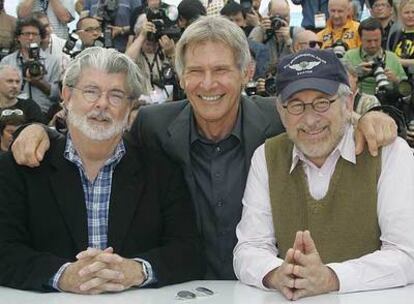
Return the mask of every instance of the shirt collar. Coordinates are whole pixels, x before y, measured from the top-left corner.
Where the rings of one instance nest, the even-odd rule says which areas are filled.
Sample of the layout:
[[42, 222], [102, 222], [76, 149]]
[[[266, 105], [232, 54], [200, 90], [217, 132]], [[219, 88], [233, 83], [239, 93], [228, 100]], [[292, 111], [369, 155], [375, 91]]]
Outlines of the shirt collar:
[[[67, 136], [66, 143], [64, 151], [64, 158], [75, 164], [79, 167], [83, 168], [82, 160], [81, 159], [77, 151], [76, 150], [72, 140], [69, 132], [68, 131]], [[126, 154], [126, 150], [123, 139], [121, 139], [110, 158], [108, 158], [104, 164], [104, 166], [113, 165], [117, 165], [125, 154]]]
[[365, 60], [371, 60], [375, 58], [382, 58], [384, 53], [382, 48], [380, 48], [378, 52], [373, 55], [369, 55], [362, 47], [360, 47], [361, 51], [361, 58]]
[[[212, 143], [211, 141], [202, 136], [198, 130], [197, 125], [196, 127], [195, 117], [192, 109], [191, 108], [190, 121], [190, 143], [192, 144], [196, 141], [198, 140], [207, 143]], [[241, 119], [242, 113], [242, 108], [239, 104], [239, 110], [237, 115], [237, 119], [232, 131], [224, 140], [228, 138], [233, 135], [241, 141], [242, 135]]]
[[[350, 162], [354, 164], [356, 163], [355, 148], [355, 144], [353, 135], [354, 133], [353, 127], [348, 123], [345, 128], [344, 134], [338, 145], [335, 148], [328, 157], [329, 158], [341, 157], [345, 160]], [[315, 166], [312, 162], [294, 145], [292, 152], [292, 163], [290, 168], [289, 175], [296, 167], [300, 160], [301, 161], [310, 165]]]

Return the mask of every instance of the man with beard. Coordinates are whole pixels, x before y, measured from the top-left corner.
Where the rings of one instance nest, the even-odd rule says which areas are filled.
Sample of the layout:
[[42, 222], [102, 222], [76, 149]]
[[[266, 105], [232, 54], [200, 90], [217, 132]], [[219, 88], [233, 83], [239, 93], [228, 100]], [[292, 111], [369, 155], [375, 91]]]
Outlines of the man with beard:
[[287, 133], [268, 140], [254, 152], [243, 200], [243, 216], [237, 228], [238, 243], [234, 251], [234, 267], [238, 278], [246, 284], [277, 290], [290, 300], [334, 291], [348, 292], [387, 288], [406, 285], [414, 282], [414, 236], [406, 232], [414, 230], [414, 188], [414, 159], [407, 143], [399, 138], [391, 144], [383, 147], [379, 157], [371, 157], [367, 151], [355, 157], [355, 145], [352, 128], [349, 121], [353, 106], [353, 99], [345, 69], [332, 51], [308, 49], [294, 55], [285, 57], [278, 66], [277, 83], [277, 108]]
[[67, 114], [68, 134], [53, 143], [41, 166], [35, 169], [29, 169], [16, 165], [9, 153], [0, 159], [0, 284], [14, 288], [47, 291], [56, 290], [77, 293], [91, 294], [119, 291], [135, 286], [153, 285], [158, 286], [199, 278], [202, 270], [195, 224], [188, 192], [179, 169], [162, 156], [135, 148], [126, 140], [122, 139], [132, 101], [140, 95], [140, 77], [138, 69], [128, 57], [114, 50], [94, 47], [86, 50], [70, 63], [64, 77], [62, 94]]

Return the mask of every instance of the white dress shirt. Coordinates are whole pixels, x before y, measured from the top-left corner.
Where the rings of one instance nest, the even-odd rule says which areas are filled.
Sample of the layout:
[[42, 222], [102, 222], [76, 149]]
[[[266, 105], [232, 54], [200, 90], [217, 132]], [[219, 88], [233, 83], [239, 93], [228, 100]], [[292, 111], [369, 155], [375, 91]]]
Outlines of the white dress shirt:
[[[414, 156], [406, 142], [398, 137], [395, 142], [383, 148], [381, 160], [382, 166], [377, 186], [378, 197], [377, 210], [377, 215], [381, 232], [381, 249], [356, 259], [349, 260], [341, 263], [332, 263], [327, 265], [335, 272], [339, 280], [340, 288], [339, 292], [350, 292], [403, 286], [414, 282]], [[238, 243], [234, 250], [234, 267], [237, 277], [246, 284], [266, 289], [263, 285], [262, 280], [267, 273], [282, 264], [283, 260], [277, 257], [278, 251], [275, 245], [277, 237], [274, 231], [269, 193], [268, 174], [263, 144], [254, 153], [251, 164], [243, 200], [243, 211], [241, 220], [237, 227]], [[292, 170], [298, 163], [303, 165], [311, 195], [316, 199], [324, 197], [327, 192], [330, 179], [334, 171], [337, 161], [341, 157], [350, 162], [355, 163], [355, 146], [352, 127], [348, 127], [341, 141], [320, 169], [303, 156], [295, 147], [292, 152]]]

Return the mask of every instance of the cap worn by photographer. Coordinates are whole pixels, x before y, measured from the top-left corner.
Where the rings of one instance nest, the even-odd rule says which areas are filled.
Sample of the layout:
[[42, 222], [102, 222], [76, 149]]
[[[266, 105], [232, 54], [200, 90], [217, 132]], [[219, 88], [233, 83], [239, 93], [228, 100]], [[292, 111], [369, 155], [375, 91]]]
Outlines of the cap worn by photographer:
[[276, 85], [276, 93], [281, 95], [283, 102], [296, 93], [305, 90], [316, 90], [332, 96], [337, 92], [340, 82], [349, 86], [348, 77], [343, 65], [332, 50], [325, 50], [307, 49], [298, 53], [283, 57], [277, 66]]
[[201, 15], [205, 16], [206, 14], [206, 10], [202, 3], [198, 0], [182, 0], [178, 6], [177, 8], [178, 10], [179, 16], [187, 20], [191, 20], [196, 19]]

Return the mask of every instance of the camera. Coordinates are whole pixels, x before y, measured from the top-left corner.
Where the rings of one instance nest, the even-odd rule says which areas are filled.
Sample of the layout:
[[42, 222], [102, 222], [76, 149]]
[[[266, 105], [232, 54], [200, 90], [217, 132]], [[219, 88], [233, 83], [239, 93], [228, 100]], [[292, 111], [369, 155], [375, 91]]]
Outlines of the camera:
[[97, 15], [96, 17], [101, 20], [105, 23], [111, 23], [115, 20], [118, 9], [119, 4], [118, 1], [120, 0], [104, 0], [102, 4], [98, 7]]
[[38, 77], [43, 75], [46, 74], [46, 70], [44, 65], [40, 62], [40, 49], [37, 43], [31, 43], [29, 47], [28, 54], [29, 52], [29, 60], [24, 63], [23, 68], [24, 75], [28, 74], [32, 77]]
[[372, 72], [371, 72], [375, 79], [376, 83], [376, 95], [385, 95], [389, 94], [387, 92], [392, 90], [393, 88], [392, 84], [389, 81], [387, 77], [384, 72], [385, 66], [385, 61], [383, 57], [375, 57], [372, 62], [371, 67]]
[[253, 96], [257, 94], [257, 82], [253, 80], [251, 80], [246, 84], [245, 89], [245, 93], [249, 96]]
[[64, 53], [68, 55], [72, 58], [76, 57], [82, 50], [83, 48], [82, 43], [79, 37], [76, 33], [72, 32], [69, 36], [68, 40], [66, 41], [64, 46], [62, 50]]
[[154, 24], [156, 29], [156, 33], [148, 33], [146, 38], [150, 41], [156, 42], [164, 35], [168, 36], [169, 38], [177, 41], [181, 36], [181, 29], [175, 25], [175, 21], [178, 15], [177, 9], [173, 6], [169, 6], [168, 10], [160, 9], [156, 9], [146, 8], [145, 13], [148, 21]]
[[349, 48], [349, 46], [345, 42], [340, 39], [333, 43], [331, 47], [337, 58], [341, 59], [342, 58], [343, 58], [346, 52]]
[[280, 30], [281, 27], [286, 26], [287, 22], [284, 18], [279, 15], [275, 15], [271, 17], [270, 16], [271, 28], [266, 30], [265, 34], [266, 38], [263, 42], [264, 44], [266, 42], [276, 33], [274, 32]]

